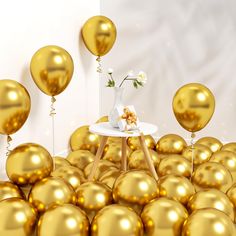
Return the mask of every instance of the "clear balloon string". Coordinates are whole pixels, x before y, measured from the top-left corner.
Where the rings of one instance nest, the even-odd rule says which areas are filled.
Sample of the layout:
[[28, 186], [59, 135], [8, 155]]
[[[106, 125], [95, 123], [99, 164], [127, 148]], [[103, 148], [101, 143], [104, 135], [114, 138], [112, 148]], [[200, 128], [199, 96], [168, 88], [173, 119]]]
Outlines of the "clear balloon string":
[[6, 159], [8, 157], [11, 151], [10, 148], [12, 139], [10, 135], [7, 136], [7, 140], [6, 153]]
[[51, 107], [50, 114], [50, 115], [52, 119], [52, 153], [54, 157], [55, 153], [55, 134], [54, 121], [54, 117], [56, 114], [56, 112], [54, 111], [56, 111], [54, 107], [54, 102], [55, 104], [56, 100], [54, 96], [52, 96], [51, 99], [51, 104], [50, 109]]
[[101, 58], [99, 55], [96, 59], [97, 63], [98, 61], [97, 71], [98, 73], [102, 73], [102, 69]]
[[195, 136], [196, 136], [194, 132], [192, 132], [191, 137], [191, 150], [192, 158], [191, 156], [192, 162], [192, 166], [191, 177], [192, 177], [194, 170], [194, 140]]

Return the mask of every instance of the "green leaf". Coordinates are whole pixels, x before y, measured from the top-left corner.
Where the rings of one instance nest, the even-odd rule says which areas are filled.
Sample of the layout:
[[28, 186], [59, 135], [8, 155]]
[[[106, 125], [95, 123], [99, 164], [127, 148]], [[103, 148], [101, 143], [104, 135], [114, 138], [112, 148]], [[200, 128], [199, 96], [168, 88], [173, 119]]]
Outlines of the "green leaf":
[[115, 85], [115, 81], [110, 79], [109, 79], [107, 84], [106, 87], [114, 87]]
[[136, 81], [139, 86], [143, 86], [142, 82], [138, 81]]
[[133, 85], [137, 90], [138, 86], [137, 81], [133, 81]]

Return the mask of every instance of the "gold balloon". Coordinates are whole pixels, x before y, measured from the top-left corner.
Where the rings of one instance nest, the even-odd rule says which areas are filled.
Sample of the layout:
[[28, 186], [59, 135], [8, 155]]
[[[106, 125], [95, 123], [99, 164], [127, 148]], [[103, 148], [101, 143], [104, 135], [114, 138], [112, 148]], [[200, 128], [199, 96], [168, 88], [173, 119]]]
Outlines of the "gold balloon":
[[54, 168], [57, 169], [63, 166], [71, 166], [70, 162], [66, 159], [63, 157], [55, 156], [54, 158], [53, 156]]
[[195, 192], [194, 186], [192, 184], [188, 179], [183, 176], [175, 175], [166, 175], [168, 176], [164, 176], [159, 179], [158, 183], [160, 194], [161, 197], [165, 197], [178, 201], [183, 204], [187, 204], [187, 203], [189, 199]]
[[232, 143], [228, 143], [222, 146], [221, 150], [224, 151], [231, 151], [236, 153], [236, 142], [230, 142]]
[[57, 236], [61, 235], [66, 236], [76, 236], [74, 235], [83, 236], [88, 236], [89, 234], [89, 222], [84, 212], [77, 207], [69, 204], [66, 204], [62, 206], [57, 206], [50, 209], [41, 216], [38, 223], [37, 234], [39, 236]]
[[24, 199], [24, 195], [20, 188], [12, 183], [10, 182], [6, 182], [0, 181], [0, 201], [11, 198], [20, 198]]
[[182, 226], [184, 222], [188, 217], [188, 213], [184, 206], [178, 202], [170, 199], [164, 198], [160, 198], [152, 201], [145, 206], [142, 212], [141, 217], [144, 225], [146, 236], [177, 236], [181, 235]]
[[0, 235], [3, 236], [30, 236], [33, 234], [37, 220], [37, 216], [35, 211], [31, 205], [27, 202], [21, 199], [17, 198], [9, 198], [11, 199], [7, 199], [0, 202]]
[[190, 132], [194, 132], [198, 131], [202, 129], [207, 125], [211, 118], [214, 112], [215, 108], [215, 100], [214, 96], [210, 90], [202, 84], [195, 83], [191, 83], [185, 85], [178, 89], [178, 90], [174, 96], [172, 104], [173, 110], [176, 118], [180, 125], [185, 129]]
[[91, 236], [143, 236], [143, 225], [141, 220], [139, 216], [131, 209], [127, 207], [119, 205], [114, 204], [114, 205], [107, 206], [98, 212], [98, 213], [94, 218], [91, 225]]
[[175, 134], [168, 134], [166, 135], [165, 135], [158, 140], [156, 147], [156, 149], [158, 153], [169, 154], [181, 154], [183, 150], [187, 145], [186, 141], [180, 136]]
[[10, 180], [19, 185], [33, 184], [39, 180], [43, 179], [45, 177], [49, 176], [53, 168], [53, 161], [51, 156], [49, 152], [43, 147], [37, 144], [31, 143], [27, 143], [18, 146], [11, 151], [7, 159], [6, 164], [6, 168], [7, 174]]
[[144, 205], [145, 205], [150, 201], [155, 198], [158, 197], [159, 192], [157, 183], [156, 181], [148, 172], [140, 170], [132, 170], [121, 174], [117, 179], [113, 187], [113, 198], [115, 202], [121, 205], [123, 205], [128, 206], [132, 208], [139, 214], [141, 211]]
[[70, 203], [75, 204], [76, 202], [76, 195], [71, 185], [67, 184], [64, 180], [58, 177], [48, 177], [36, 183], [32, 188], [29, 197], [29, 202], [33, 204], [34, 207], [41, 213], [42, 213], [51, 207], [55, 205], [62, 205], [66, 203]]
[[183, 157], [178, 155], [170, 155], [170, 156], [163, 159], [161, 161], [158, 167], [157, 168], [157, 172], [159, 177], [167, 175], [172, 174], [180, 175], [188, 178], [191, 176], [192, 170], [192, 166], [191, 162], [190, 162]]
[[[137, 137], [130, 137], [127, 139], [127, 143], [130, 148], [134, 151], [138, 149], [142, 149], [140, 143], [139, 138]], [[155, 149], [156, 143], [154, 139], [151, 135], [146, 135], [144, 136], [145, 138], [145, 142], [148, 148], [151, 149]]]
[[228, 169], [221, 164], [213, 162], [207, 162], [198, 166], [194, 173], [193, 174], [192, 181], [197, 191], [198, 190], [206, 188], [215, 188], [220, 190], [223, 192], [225, 192], [232, 186], [233, 182], [232, 176]]
[[184, 224], [181, 236], [235, 236], [236, 234], [234, 225], [230, 218], [224, 213], [216, 209], [210, 208], [204, 208], [206, 209], [201, 209], [196, 211], [191, 214]]
[[98, 181], [103, 183], [105, 184], [112, 189], [116, 180], [121, 173], [120, 170], [114, 169], [110, 169], [112, 170], [108, 170], [105, 172], [99, 177]]
[[211, 150], [213, 153], [220, 150], [223, 144], [217, 139], [213, 137], [202, 137], [204, 138], [200, 138], [196, 143], [197, 144], [201, 144], [206, 146], [211, 149]]
[[31, 105], [30, 95], [29, 94], [25, 87], [16, 81], [12, 80], [0, 80], [0, 92], [1, 96], [0, 103], [0, 134], [10, 135], [18, 131], [24, 124], [28, 117], [30, 111]]
[[196, 193], [189, 199], [188, 204], [188, 210], [191, 212], [201, 209], [206, 208], [214, 208], [219, 210], [223, 212], [228, 215], [231, 219], [233, 222], [234, 220], [234, 206], [225, 193], [221, 192], [220, 190], [214, 189], [206, 189], [200, 191]]
[[[96, 180], [100, 178], [107, 170], [118, 170], [117, 165], [112, 162], [105, 160], [100, 160], [96, 171], [95, 174], [94, 179], [96, 179]], [[84, 170], [85, 177], [88, 177], [91, 171], [92, 167], [94, 163], [93, 162], [89, 164], [88, 164]]]
[[[211, 149], [204, 145], [200, 144], [194, 144], [194, 148], [193, 152], [194, 158], [194, 165], [195, 167], [205, 162], [209, 161], [212, 155], [212, 153]], [[185, 148], [182, 153], [182, 156], [192, 163], [192, 146], [189, 146]]]
[[87, 48], [93, 55], [98, 56], [102, 56], [108, 53], [111, 49], [116, 39], [116, 34], [117, 34], [115, 25], [114, 24], [110, 19], [104, 16], [98, 15], [99, 16], [94, 16], [88, 19], [83, 26], [81, 31], [83, 40]]
[[104, 117], [101, 117], [95, 122], [98, 123], [108, 122], [108, 116], [102, 116]]
[[42, 92], [50, 96], [54, 96], [59, 94], [65, 90], [71, 80], [73, 74], [74, 68], [73, 60], [68, 52], [64, 49], [60, 47], [54, 45], [50, 45], [41, 48], [34, 54], [31, 60], [30, 67], [31, 74], [33, 79], [35, 83]]
[[112, 192], [110, 188], [106, 185], [102, 183], [96, 182], [86, 182], [77, 188], [76, 192], [77, 196], [77, 205], [81, 208], [79, 209], [83, 209], [91, 222], [93, 218], [98, 211], [103, 208], [107, 205], [110, 205], [112, 202]]
[[51, 176], [55, 177], [59, 177], [66, 181], [68, 183], [72, 186], [74, 190], [81, 184], [83, 176], [83, 172], [77, 168], [73, 166], [64, 166], [54, 170], [51, 174]]
[[94, 161], [94, 154], [87, 150], [79, 150], [72, 152], [67, 156], [67, 160], [74, 166], [82, 170], [90, 163]]
[[227, 194], [227, 195], [231, 201], [234, 205], [235, 209], [236, 207], [236, 183], [235, 183], [228, 189]]
[[94, 154], [96, 154], [99, 144], [99, 136], [95, 134], [89, 132], [89, 126], [87, 125], [83, 126], [82, 126], [74, 131], [70, 138], [70, 144], [72, 151], [75, 151], [80, 149], [83, 150], [88, 150]]
[[[138, 169], [149, 170], [148, 166], [147, 165], [145, 157], [143, 151], [140, 149], [139, 149], [132, 152], [128, 159], [128, 163], [129, 169]], [[149, 152], [153, 162], [154, 166], [158, 166], [161, 160], [158, 153], [155, 151], [151, 149], [149, 149]]]
[[221, 164], [227, 168], [230, 172], [233, 178], [233, 181], [236, 182], [236, 153], [229, 151], [218, 151], [213, 154], [210, 160], [212, 162], [217, 162]]

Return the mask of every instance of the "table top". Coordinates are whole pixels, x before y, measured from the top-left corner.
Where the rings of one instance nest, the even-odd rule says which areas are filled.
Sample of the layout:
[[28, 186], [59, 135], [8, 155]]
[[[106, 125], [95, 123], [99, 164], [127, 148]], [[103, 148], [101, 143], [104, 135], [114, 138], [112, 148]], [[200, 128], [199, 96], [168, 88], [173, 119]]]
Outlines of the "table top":
[[114, 128], [108, 123], [110, 122], [101, 122], [103, 123], [98, 123], [94, 124], [89, 127], [89, 131], [96, 134], [104, 136], [115, 137], [136, 137], [141, 135], [140, 132], [141, 132], [145, 135], [150, 135], [156, 132], [157, 130], [157, 126], [149, 123], [141, 122], [139, 123], [139, 127], [140, 131], [138, 130], [134, 130], [126, 132], [123, 132], [118, 129], [119, 128]]

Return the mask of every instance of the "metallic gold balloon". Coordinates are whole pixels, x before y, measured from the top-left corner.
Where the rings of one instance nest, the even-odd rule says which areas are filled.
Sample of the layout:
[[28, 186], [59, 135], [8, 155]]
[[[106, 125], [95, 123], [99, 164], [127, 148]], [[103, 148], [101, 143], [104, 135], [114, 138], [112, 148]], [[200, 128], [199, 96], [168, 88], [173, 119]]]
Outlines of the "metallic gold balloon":
[[146, 236], [176, 236], [181, 235], [181, 232], [184, 221], [187, 219], [188, 215], [187, 211], [182, 204], [176, 201], [170, 199], [164, 198], [160, 198], [152, 201], [145, 206], [142, 212], [141, 217], [144, 225]]
[[188, 178], [191, 176], [192, 170], [192, 166], [191, 162], [190, 162], [183, 157], [178, 155], [170, 155], [170, 156], [163, 159], [161, 161], [158, 167], [157, 168], [157, 172], [159, 177], [167, 175], [172, 174], [180, 175]]
[[[140, 141], [139, 141], [138, 137], [130, 137], [127, 139], [127, 143], [130, 148], [134, 151], [138, 149], [141, 149]], [[146, 135], [144, 136], [145, 138], [145, 142], [146, 144], [149, 149], [155, 149], [156, 143], [154, 139], [151, 135]]]
[[185, 236], [235, 236], [236, 234], [234, 225], [230, 218], [224, 213], [216, 209], [210, 208], [204, 208], [206, 209], [201, 209], [193, 212], [186, 221], [183, 226], [182, 234], [180, 235]]
[[32, 188], [29, 197], [29, 202], [32, 203], [35, 208], [41, 213], [42, 213], [51, 207], [55, 205], [62, 205], [66, 203], [70, 203], [75, 204], [76, 202], [76, 195], [71, 185], [67, 184], [64, 180], [58, 177], [47, 177], [49, 178], [45, 178], [42, 180], [37, 182]]
[[59, 94], [65, 90], [71, 80], [73, 74], [74, 68], [73, 60], [68, 52], [64, 49], [60, 47], [54, 45], [50, 45], [41, 48], [34, 54], [31, 60], [30, 67], [31, 74], [33, 79], [35, 83], [42, 92], [50, 96], [54, 96]]
[[71, 166], [70, 162], [66, 159], [63, 157], [55, 156], [54, 158], [53, 156], [54, 168], [57, 169], [63, 166]]
[[72, 186], [75, 191], [79, 185], [80, 187], [80, 185], [82, 181], [83, 176], [83, 172], [77, 168], [73, 166], [64, 166], [54, 170], [51, 174], [51, 176], [55, 177], [59, 177], [66, 181], [68, 183]]
[[157, 183], [156, 181], [148, 172], [140, 170], [132, 170], [121, 174], [117, 179], [113, 187], [113, 198], [115, 202], [121, 205], [123, 205], [128, 206], [132, 208], [139, 214], [141, 211], [144, 205], [145, 205], [150, 201], [155, 198], [158, 197], [159, 192]]
[[66, 204], [62, 206], [57, 206], [50, 209], [41, 216], [38, 223], [37, 234], [39, 236], [57, 236], [61, 235], [66, 236], [76, 236], [74, 235], [83, 236], [88, 236], [89, 234], [89, 222], [86, 216], [83, 211], [79, 208], [75, 206], [68, 204]]
[[210, 90], [202, 84], [196, 83], [191, 83], [185, 85], [178, 89], [178, 90], [174, 96], [172, 104], [173, 110], [176, 118], [179, 123], [182, 127], [188, 131], [193, 132], [198, 131], [202, 129], [207, 125], [211, 118], [214, 112], [215, 108], [215, 100], [214, 96]]
[[108, 122], [108, 116], [102, 116], [104, 117], [100, 117], [96, 122], [97, 123]]
[[[147, 165], [145, 157], [143, 151], [140, 149], [139, 149], [132, 152], [128, 159], [128, 163], [129, 169], [138, 169], [149, 170], [148, 166]], [[151, 149], [149, 149], [150, 155], [152, 159], [154, 166], [158, 166], [161, 160], [158, 153], [155, 151]]]
[[8, 182], [0, 181], [0, 201], [11, 198], [20, 198], [24, 199], [24, 195], [20, 188], [12, 183], [10, 182]]
[[232, 176], [228, 169], [221, 164], [213, 162], [207, 162], [198, 166], [194, 173], [193, 174], [192, 181], [197, 191], [198, 190], [206, 188], [215, 188], [220, 190], [223, 192], [225, 192], [232, 186], [233, 182]]
[[235, 215], [234, 210], [234, 206], [233, 204], [227, 196], [226, 194], [219, 190], [215, 189], [206, 189], [200, 191], [196, 193], [189, 199], [188, 204], [188, 210], [191, 212], [201, 209], [206, 208], [214, 208], [219, 210], [223, 212], [228, 215], [231, 219], [233, 221], [234, 221]]
[[29, 94], [25, 87], [16, 81], [12, 80], [0, 80], [0, 92], [1, 96], [0, 103], [0, 134], [10, 135], [18, 131], [24, 124], [28, 117], [30, 111], [31, 105], [30, 95]]
[[43, 179], [45, 177], [49, 176], [53, 168], [53, 161], [51, 156], [49, 152], [45, 148], [40, 145], [33, 143], [26, 143], [21, 145], [20, 145], [13, 149], [8, 156], [6, 164], [6, 168], [7, 174], [10, 180], [19, 185], [33, 184], [39, 180]]
[[168, 134], [166, 135], [165, 135], [158, 140], [156, 147], [156, 149], [158, 153], [169, 154], [181, 154], [183, 150], [187, 145], [186, 141], [180, 136], [175, 134]]
[[99, 144], [99, 136], [95, 134], [89, 132], [89, 126], [87, 125], [83, 126], [82, 126], [74, 131], [70, 138], [70, 144], [72, 151], [75, 151], [80, 149], [83, 150], [88, 150], [94, 154], [96, 154]]
[[194, 186], [192, 184], [188, 179], [183, 176], [175, 175], [166, 175], [168, 176], [164, 176], [159, 179], [158, 183], [160, 194], [161, 197], [165, 197], [178, 201], [183, 204], [187, 204], [187, 203], [189, 199], [195, 192]]
[[98, 211], [103, 208], [107, 205], [110, 205], [112, 202], [112, 192], [110, 188], [106, 185], [102, 183], [96, 182], [86, 182], [77, 188], [76, 192], [77, 196], [77, 204], [80, 208], [81, 209], [85, 211], [85, 212], [91, 222], [93, 218]]
[[220, 150], [223, 145], [219, 140], [213, 137], [202, 137], [204, 138], [200, 138], [196, 143], [197, 144], [201, 144], [206, 146], [210, 148], [213, 153]]
[[0, 235], [3, 236], [30, 236], [33, 234], [37, 220], [37, 216], [35, 211], [33, 207], [27, 202], [21, 199], [17, 198], [9, 198], [11, 199], [7, 199], [0, 202]]
[[[197, 166], [205, 162], [209, 161], [212, 155], [212, 153], [211, 149], [204, 145], [200, 144], [194, 144], [194, 148], [193, 152], [194, 158], [194, 166]], [[192, 148], [193, 147], [189, 146], [185, 148], [182, 153], [182, 156], [192, 163]]]
[[236, 153], [236, 142], [230, 142], [232, 143], [228, 143], [222, 146], [221, 150], [224, 151], [231, 151]]
[[210, 160], [212, 162], [217, 162], [223, 165], [229, 170], [232, 175], [234, 183], [235, 181], [236, 183], [236, 153], [229, 151], [218, 151], [213, 154]]
[[98, 180], [98, 181], [103, 183], [105, 184], [112, 189], [115, 182], [118, 177], [121, 173], [121, 171], [117, 169], [110, 169], [112, 170], [108, 170], [101, 175]]
[[90, 52], [96, 56], [102, 56], [108, 53], [111, 49], [116, 39], [116, 27], [112, 21], [108, 18], [104, 16], [98, 15], [99, 16], [94, 16], [88, 19], [83, 26], [81, 31], [83, 40], [85, 44], [85, 45]]
[[[100, 178], [107, 170], [118, 170], [117, 165], [112, 162], [105, 160], [100, 160], [96, 171], [95, 174], [94, 179], [96, 179], [96, 180]], [[91, 171], [93, 165], [93, 161], [92, 163], [88, 164], [84, 170], [85, 177], [88, 177]]]
[[127, 207], [119, 205], [114, 204], [114, 205], [107, 206], [98, 212], [98, 213], [94, 218], [91, 225], [91, 236], [143, 236], [143, 225], [141, 220], [139, 216], [131, 209]]
[[90, 163], [94, 161], [94, 154], [87, 150], [79, 150], [72, 152], [67, 156], [67, 160], [74, 166], [82, 170]]
[[236, 207], [236, 183], [235, 183], [228, 189], [227, 194], [227, 195], [231, 201], [234, 205], [235, 209]]

